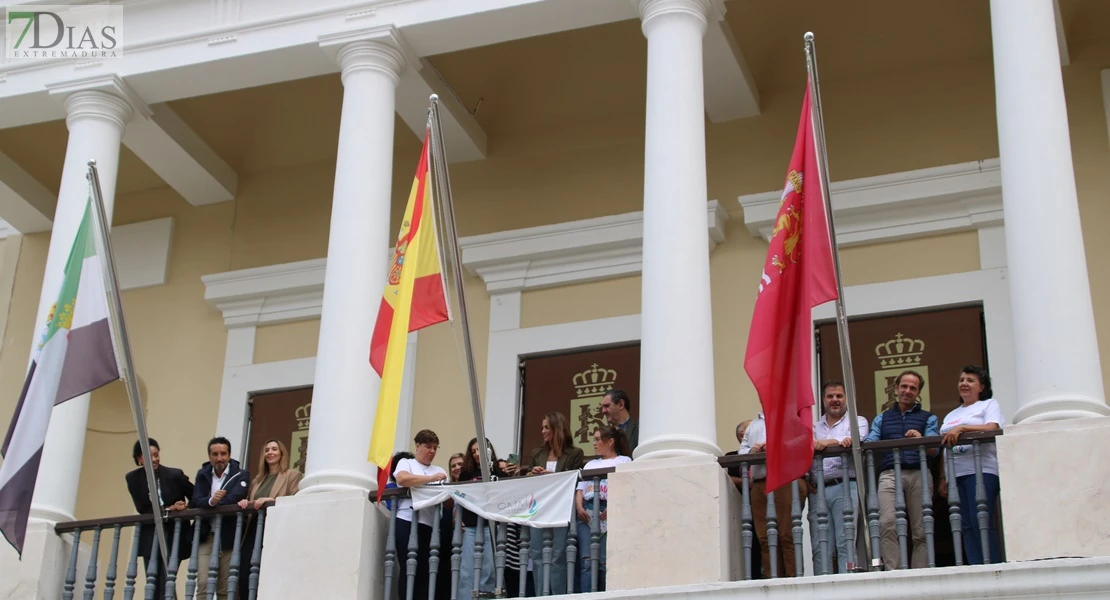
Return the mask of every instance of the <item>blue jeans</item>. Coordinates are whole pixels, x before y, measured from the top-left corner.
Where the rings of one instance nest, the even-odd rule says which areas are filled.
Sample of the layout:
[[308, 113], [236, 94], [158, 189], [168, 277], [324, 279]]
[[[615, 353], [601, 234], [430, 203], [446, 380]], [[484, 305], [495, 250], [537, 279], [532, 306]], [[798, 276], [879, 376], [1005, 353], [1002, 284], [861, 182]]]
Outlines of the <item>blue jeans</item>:
[[[966, 565], [984, 564], [984, 556], [981, 539], [975, 490], [975, 474], [957, 477], [956, 481], [959, 493], [963, 545]], [[986, 495], [989, 525], [988, 530], [988, 538], [990, 549], [990, 563], [995, 563], [1001, 560], [1000, 542], [995, 523], [995, 508], [1000, 489], [999, 476], [984, 472], [983, 478]]]
[[[829, 515], [828, 529], [829, 551], [835, 550], [837, 557], [837, 573], [847, 573], [848, 543], [844, 528], [844, 512], [845, 508], [844, 495], [844, 483], [839, 484], [825, 487], [826, 503]], [[823, 564], [817, 530], [816, 493], [809, 495], [809, 517], [814, 571], [819, 572], [819, 566]], [[855, 503], [847, 507], [849, 511], [858, 501], [857, 483], [853, 480], [849, 482], [850, 502]]]
[[[567, 592], [566, 550], [567, 540], [567, 528], [559, 527], [547, 530], [553, 532], [551, 558], [552, 562], [550, 570], [551, 595], [561, 595]], [[530, 547], [530, 553], [533, 563], [532, 567], [536, 594], [540, 596], [544, 595], [544, 566], [543, 559], [544, 537], [544, 529], [531, 528]]]
[[[579, 593], [588, 593], [592, 591], [592, 560], [590, 555], [591, 547], [591, 525], [576, 519], [578, 554], [580, 568], [579, 570], [578, 589]], [[600, 560], [598, 571], [598, 591], [605, 591], [605, 574], [606, 536], [601, 533], [599, 550]], [[592, 501], [586, 501], [584, 505], [590, 513], [592, 518]], [[606, 510], [606, 502], [601, 500], [599, 512]]]
[[[461, 548], [461, 559], [458, 588], [458, 598], [469, 598], [474, 588], [474, 556], [476, 536], [476, 527], [466, 527], [463, 531], [463, 538]], [[495, 587], [494, 554], [497, 548], [493, 545], [488, 523], [484, 523], [482, 528], [485, 540], [483, 545], [480, 587], [481, 592], [494, 593]]]

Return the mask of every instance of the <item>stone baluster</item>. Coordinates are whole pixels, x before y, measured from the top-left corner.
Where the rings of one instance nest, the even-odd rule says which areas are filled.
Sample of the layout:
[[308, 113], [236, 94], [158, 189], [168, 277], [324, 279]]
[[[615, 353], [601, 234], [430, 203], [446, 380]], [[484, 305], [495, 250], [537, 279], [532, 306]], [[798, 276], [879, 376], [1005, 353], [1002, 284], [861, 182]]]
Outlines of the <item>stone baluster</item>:
[[429, 600], [435, 600], [437, 585], [436, 585], [440, 561], [440, 550], [441, 546], [440, 537], [440, 525], [442, 517], [442, 504], [438, 504], [433, 509], [434, 513], [428, 563], [429, 567]]
[[144, 590], [144, 598], [147, 600], [157, 600], [157, 583], [160, 559], [160, 545], [156, 536], [152, 539], [150, 554], [146, 564], [146, 584]]
[[526, 587], [528, 574], [528, 565], [531, 547], [530, 541], [531, 537], [531, 528], [527, 526], [521, 526], [520, 531], [520, 550], [519, 554], [520, 560], [519, 597], [525, 597], [527, 589]]
[[591, 535], [590, 544], [591, 576], [591, 592], [599, 592], [600, 584], [601, 548], [600, 494], [599, 494], [601, 478], [595, 476], [593, 483], [595, 492], [592, 500], [590, 526]]
[[485, 548], [485, 520], [482, 516], [477, 516], [474, 539], [473, 550], [473, 563], [469, 566], [474, 570], [473, 579], [473, 586], [472, 590], [463, 590], [473, 598], [477, 598], [480, 590], [480, 585], [482, 578], [481, 574]]
[[867, 460], [868, 494], [867, 494], [868, 528], [871, 541], [871, 570], [881, 570], [879, 510], [877, 495], [876, 475], [874, 469], [874, 450], [866, 452]]
[[498, 523], [495, 525], [496, 535], [496, 542], [495, 565], [496, 570], [495, 595], [498, 597], [505, 597], [506, 593], [505, 586], [505, 572], [507, 557], [507, 523]]
[[813, 542], [817, 548], [817, 558], [814, 562], [814, 569], [818, 575], [828, 574], [830, 570], [829, 517], [826, 495], [825, 478], [823, 465], [824, 457], [819, 455], [814, 460], [813, 468], [816, 485], [816, 492], [814, 505], [809, 508], [814, 513], [816, 524], [816, 538]]
[[[566, 588], [568, 594], [575, 593], [576, 589], [575, 585], [578, 568], [577, 554], [578, 554], [576, 519], [573, 515], [568, 522], [566, 540], [565, 552], [567, 577]], [[600, 495], [600, 488], [595, 487], [595, 497]]]
[[894, 450], [892, 454], [895, 485], [895, 529], [898, 537], [900, 560], [899, 569], [909, 569], [908, 532], [908, 522], [901, 466], [902, 450]]
[[138, 571], [137, 570], [138, 556], [142, 523], [136, 523], [134, 529], [131, 550], [128, 566], [125, 576], [125, 583], [123, 593], [123, 600], [132, 600], [133, 598]]
[[753, 579], [752, 569], [753, 565], [752, 559], [753, 541], [753, 517], [751, 504], [750, 477], [750, 467], [746, 462], [740, 466], [742, 483], [741, 530], [744, 577], [747, 581]]
[[241, 560], [241, 547], [243, 527], [246, 514], [241, 512], [236, 515], [235, 536], [233, 542], [232, 552], [229, 562], [229, 571], [227, 596], [228, 600], [234, 600], [238, 594], [239, 587]]
[[74, 531], [72, 538], [72, 549], [70, 555], [70, 560], [64, 582], [63, 592], [62, 596], [63, 600], [73, 600], [77, 574], [77, 563], [80, 540], [81, 530], [79, 529]]
[[921, 496], [923, 525], [927, 551], [927, 563], [929, 568], [936, 568], [934, 530], [934, 518], [932, 502], [931, 477], [927, 463], [926, 446], [919, 446], [918, 450], [921, 472]]
[[[383, 570], [384, 588], [383, 597], [387, 600], [392, 598], [395, 585], [394, 578], [394, 573], [396, 569], [397, 552], [396, 537], [396, 524], [399, 501], [398, 499], [386, 500], [389, 504], [389, 513]], [[451, 598], [454, 600], [454, 593]]]
[[451, 600], [457, 600], [459, 596], [459, 592], [458, 585], [461, 568], [462, 525], [460, 508], [456, 504], [454, 512], [452, 542], [450, 563], [451, 573]]
[[972, 442], [974, 458], [975, 470], [975, 496], [977, 511], [977, 518], [980, 536], [982, 552], [984, 559], [984, 564], [992, 564], [995, 558], [991, 556], [991, 551], [989, 531], [990, 525], [990, 516], [983, 474], [983, 469], [981, 451], [981, 443], [978, 439]]
[[250, 570], [248, 582], [248, 600], [256, 600], [257, 596], [260, 576], [260, 569], [261, 555], [264, 535], [263, 532], [265, 523], [266, 509], [264, 508], [257, 513], [257, 520], [254, 544], [249, 568]]
[[83, 596], [84, 600], [93, 600], [95, 594], [95, 590], [97, 577], [97, 560], [99, 549], [101, 530], [101, 526], [95, 526], [93, 532], [93, 540], [91, 550], [90, 558], [86, 574], [84, 592]]
[[799, 480], [796, 480], [791, 483], [791, 491], [792, 497], [791, 504], [792, 532], [792, 541], [794, 546], [795, 568], [796, 576], [800, 576], [804, 573], [803, 552], [803, 536], [802, 503]]
[[200, 536], [203, 518], [199, 517], [195, 519], [193, 527], [193, 537], [189, 565], [187, 571], [185, 591], [185, 597], [189, 599], [193, 598], [196, 591], [198, 571]]
[[964, 565], [962, 546], [962, 523], [960, 501], [955, 472], [954, 454], [949, 449], [944, 451], [944, 459], [946, 463], [947, 482], [948, 486], [949, 518], [952, 535], [956, 567]]
[[778, 524], [774, 496], [774, 491], [766, 493], [767, 501], [766, 519], [767, 525], [767, 533], [768, 555], [772, 558], [769, 565], [765, 565], [772, 579], [778, 577], [778, 561], [777, 559], [779, 547], [778, 536]]
[[543, 542], [542, 557], [543, 566], [542, 589], [541, 595], [551, 595], [552, 591], [551, 570], [552, 570], [554, 549], [553, 548], [553, 530], [545, 527], [542, 531]]
[[171, 549], [169, 549], [170, 555], [168, 566], [166, 582], [166, 588], [164, 592], [166, 600], [174, 600], [176, 596], [176, 585], [180, 562], [179, 550], [183, 524], [183, 519], [175, 517]]
[[[848, 474], [853, 472], [849, 469], [852, 461], [851, 454], [841, 454], [841, 461], [842, 471], [845, 475], [844, 480], [843, 501], [842, 505], [844, 529], [843, 533], [846, 541], [846, 560], [849, 571], [855, 568], [857, 562], [856, 551], [857, 536], [856, 531], [855, 509], [858, 502], [857, 497], [851, 493], [852, 483], [849, 479]], [[857, 495], [859, 487], [858, 474], [856, 478]]]
[[212, 518], [213, 523], [212, 528], [212, 548], [208, 568], [208, 576], [205, 593], [209, 600], [215, 600], [218, 588], [219, 570], [220, 563], [219, 556], [222, 550], [222, 537], [221, 533], [223, 518], [219, 516]]
[[407, 584], [406, 589], [406, 598], [402, 600], [413, 600], [415, 582], [418, 560], [418, 550], [419, 546], [418, 541], [419, 515], [419, 511], [413, 508], [410, 533], [407, 545], [406, 571], [405, 575]]
[[105, 585], [103, 595], [104, 600], [113, 600], [115, 591], [115, 586], [117, 573], [119, 544], [121, 535], [122, 525], [116, 524], [113, 529], [113, 540], [112, 547], [106, 574]]

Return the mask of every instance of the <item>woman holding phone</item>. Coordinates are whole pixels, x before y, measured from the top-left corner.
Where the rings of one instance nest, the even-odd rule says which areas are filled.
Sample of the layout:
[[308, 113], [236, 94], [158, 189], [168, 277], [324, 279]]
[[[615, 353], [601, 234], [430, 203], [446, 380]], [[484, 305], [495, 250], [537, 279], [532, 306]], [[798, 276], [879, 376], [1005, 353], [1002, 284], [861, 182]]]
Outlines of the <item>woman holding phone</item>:
[[[560, 412], [551, 412], [544, 416], [541, 425], [543, 444], [532, 452], [530, 461], [526, 468], [521, 470], [528, 476], [533, 476], [581, 469], [584, 463], [584, 454], [582, 450], [574, 446], [568, 420]], [[558, 595], [567, 593], [566, 559], [565, 554], [567, 540], [566, 528], [553, 528], [552, 533], [552, 553], [550, 571], [551, 595]], [[537, 594], [543, 595], [543, 571], [544, 529], [532, 528], [530, 540], [530, 550]]]

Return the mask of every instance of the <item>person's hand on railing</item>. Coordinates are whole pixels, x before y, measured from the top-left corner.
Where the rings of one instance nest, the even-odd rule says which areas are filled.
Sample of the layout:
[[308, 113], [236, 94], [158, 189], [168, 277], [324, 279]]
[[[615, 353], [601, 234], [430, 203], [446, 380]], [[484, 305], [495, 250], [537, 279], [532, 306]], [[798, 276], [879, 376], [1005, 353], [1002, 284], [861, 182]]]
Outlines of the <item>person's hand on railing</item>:
[[764, 452], [766, 448], [766, 443], [757, 443], [752, 446], [751, 451], [753, 453], [757, 453]]
[[944, 434], [942, 441], [943, 444], [947, 446], [953, 446], [957, 444], [959, 436], [966, 432], [967, 428], [964, 426], [956, 426]]
[[166, 510], [170, 512], [184, 510], [188, 508], [187, 504], [183, 499], [171, 505], [166, 507]]
[[922, 433], [914, 429], [909, 429], [905, 434], [905, 438], [919, 438], [923, 437]]
[[852, 445], [852, 438], [849, 436], [840, 441], [840, 446], [847, 448], [850, 448]]
[[240, 509], [247, 509], [250, 505], [250, 501], [246, 499], [245, 499], [238, 501], [238, 505]]
[[536, 475], [547, 474], [548, 472], [544, 467], [540, 466], [536, 466], [531, 470], [530, 475]]
[[826, 440], [814, 440], [814, 450], [817, 452], [823, 451], [827, 446]]

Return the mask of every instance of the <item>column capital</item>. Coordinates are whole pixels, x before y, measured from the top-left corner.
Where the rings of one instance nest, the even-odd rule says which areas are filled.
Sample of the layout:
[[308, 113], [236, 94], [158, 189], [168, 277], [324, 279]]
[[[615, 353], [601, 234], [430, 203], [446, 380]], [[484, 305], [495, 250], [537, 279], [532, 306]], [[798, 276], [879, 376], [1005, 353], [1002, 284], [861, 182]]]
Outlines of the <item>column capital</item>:
[[397, 83], [402, 72], [410, 65], [419, 66], [419, 59], [404, 40], [399, 31], [392, 25], [382, 26], [319, 36], [318, 41], [321, 47], [340, 67], [343, 80], [353, 73], [370, 70], [385, 74]]
[[705, 26], [708, 22], [720, 20], [723, 16], [725, 10], [722, 0], [630, 0], [636, 5], [644, 28], [652, 21], [663, 16], [686, 16], [695, 18]]
[[152, 113], [148, 105], [122, 78], [115, 74], [110, 74], [46, 85], [49, 94], [65, 106], [67, 126], [71, 126], [75, 121], [87, 118], [110, 120], [122, 129], [135, 116], [149, 117]]

